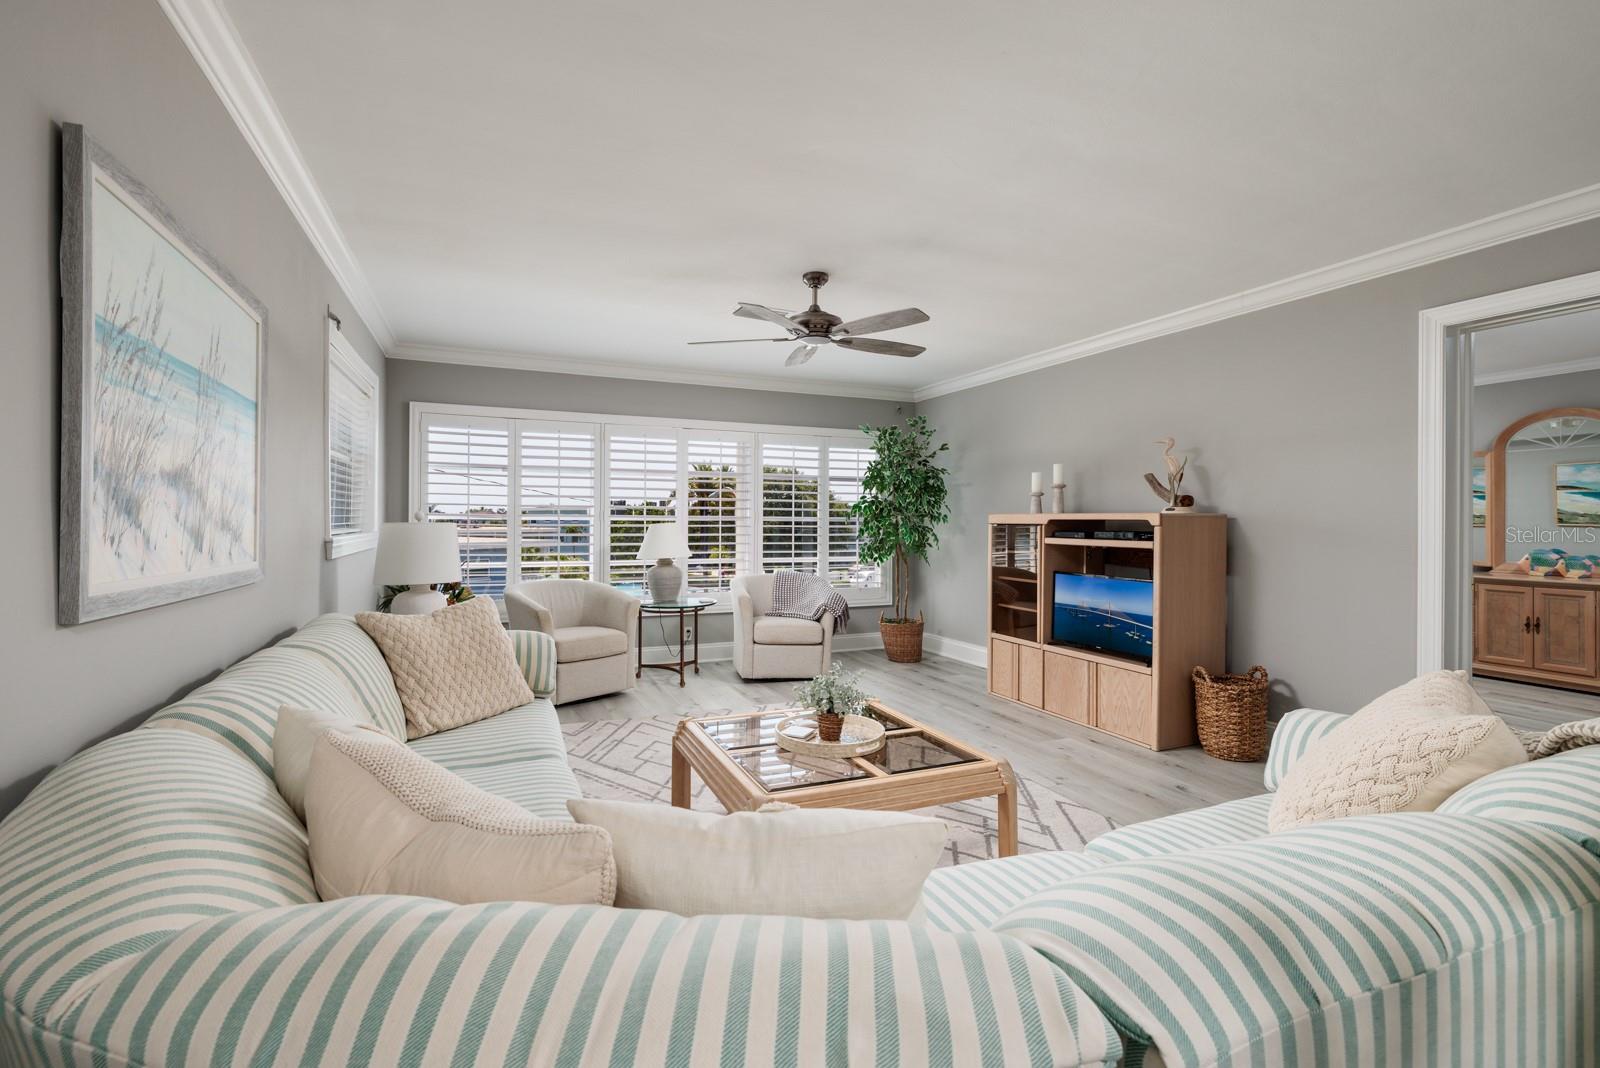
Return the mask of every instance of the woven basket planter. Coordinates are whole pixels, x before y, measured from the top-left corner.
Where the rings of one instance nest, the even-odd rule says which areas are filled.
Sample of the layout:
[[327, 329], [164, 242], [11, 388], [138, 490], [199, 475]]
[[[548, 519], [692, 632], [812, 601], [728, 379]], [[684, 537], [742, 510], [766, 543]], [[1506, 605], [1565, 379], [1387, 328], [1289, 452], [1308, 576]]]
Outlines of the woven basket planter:
[[1228, 761], [1253, 762], [1263, 759], [1267, 749], [1267, 719], [1269, 676], [1264, 666], [1256, 665], [1243, 675], [1227, 674], [1212, 676], [1202, 667], [1193, 668], [1197, 730], [1204, 751], [1214, 757]]
[[922, 660], [924, 618], [920, 615], [915, 621], [891, 621], [880, 616], [880, 630], [887, 659], [899, 663], [914, 663]]

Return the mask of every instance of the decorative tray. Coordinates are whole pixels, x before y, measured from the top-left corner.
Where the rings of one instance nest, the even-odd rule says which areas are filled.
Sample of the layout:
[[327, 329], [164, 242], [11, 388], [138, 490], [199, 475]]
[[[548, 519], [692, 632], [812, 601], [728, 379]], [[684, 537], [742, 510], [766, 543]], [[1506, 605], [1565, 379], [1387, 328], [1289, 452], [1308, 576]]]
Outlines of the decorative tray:
[[827, 742], [819, 738], [814, 714], [806, 712], [786, 716], [779, 722], [776, 732], [776, 742], [782, 749], [805, 755], [840, 758], [869, 755], [884, 745], [885, 728], [882, 722], [869, 717], [858, 715], [845, 715], [839, 742]]

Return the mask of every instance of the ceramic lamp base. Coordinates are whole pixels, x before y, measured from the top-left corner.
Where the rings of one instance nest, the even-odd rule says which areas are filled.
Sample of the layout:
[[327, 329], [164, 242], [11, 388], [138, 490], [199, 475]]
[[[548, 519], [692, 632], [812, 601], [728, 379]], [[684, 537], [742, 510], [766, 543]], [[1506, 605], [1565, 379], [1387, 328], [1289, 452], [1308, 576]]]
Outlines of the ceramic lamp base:
[[447, 606], [448, 601], [444, 594], [425, 585], [413, 585], [393, 598], [390, 608], [391, 614], [404, 615], [413, 615], [428, 614]]
[[651, 602], [675, 602], [682, 592], [684, 576], [682, 569], [676, 566], [671, 559], [661, 559], [646, 572], [646, 580]]

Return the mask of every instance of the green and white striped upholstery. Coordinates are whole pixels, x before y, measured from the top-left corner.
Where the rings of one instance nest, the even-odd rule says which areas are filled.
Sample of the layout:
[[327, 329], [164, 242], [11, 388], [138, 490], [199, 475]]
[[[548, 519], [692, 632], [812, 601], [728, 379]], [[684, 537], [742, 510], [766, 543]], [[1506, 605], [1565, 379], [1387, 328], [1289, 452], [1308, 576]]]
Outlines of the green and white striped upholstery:
[[270, 778], [272, 771], [272, 740], [279, 708], [286, 703], [347, 716], [353, 720], [370, 723], [365, 710], [339, 675], [321, 657], [304, 649], [276, 646], [254, 654], [179, 701], [153, 714], [142, 727], [179, 728], [226, 742]]
[[486, 791], [510, 799], [541, 818], [570, 821], [566, 801], [583, 796], [568, 763], [556, 709], [546, 697], [532, 703], [484, 720], [408, 742], [411, 748]]
[[0, 826], [0, 999], [8, 1010], [41, 1019], [123, 962], [135, 963], [177, 932], [228, 914], [315, 903], [304, 829], [268, 779], [224, 744], [186, 731], [138, 729], [112, 738], [73, 758], [47, 777]]
[[389, 669], [380, 649], [349, 615], [329, 614], [318, 617], [278, 643], [277, 647], [302, 649], [323, 660], [347, 685], [366, 713], [366, 720], [402, 742], [406, 737], [406, 723], [403, 708]]
[[1600, 856], [1600, 746], [1590, 746], [1539, 759], [1493, 773], [1459, 790], [1441, 805], [1438, 812], [1537, 824], [1566, 835]]
[[530, 688], [537, 697], [548, 697], [554, 694], [556, 688], [557, 652], [554, 637], [542, 632], [522, 630], [510, 630], [514, 653], [519, 664], [526, 675]]
[[1275, 790], [1291, 766], [1316, 742], [1327, 735], [1348, 717], [1344, 714], [1305, 708], [1288, 712], [1274, 726], [1263, 778], [1265, 790]]
[[958, 931], [987, 930], [1004, 914], [1020, 902], [1043, 890], [1055, 887], [1080, 873], [1108, 863], [1103, 859], [1084, 852], [1040, 852], [934, 869], [925, 882], [921, 901], [927, 925], [943, 930]]
[[1342, 819], [1241, 844], [1099, 867], [1021, 903], [994, 925], [1057, 961], [1130, 1038], [1130, 1062], [1151, 1046], [1166, 1065], [1592, 1065], [1600, 1055], [1600, 969], [1600, 860], [1563, 836], [1543, 828], [1433, 813]]
[[1085, 851], [1108, 862], [1130, 860], [1252, 840], [1268, 833], [1267, 818], [1274, 794], [1262, 794], [1122, 827], [1097, 836], [1087, 844]]

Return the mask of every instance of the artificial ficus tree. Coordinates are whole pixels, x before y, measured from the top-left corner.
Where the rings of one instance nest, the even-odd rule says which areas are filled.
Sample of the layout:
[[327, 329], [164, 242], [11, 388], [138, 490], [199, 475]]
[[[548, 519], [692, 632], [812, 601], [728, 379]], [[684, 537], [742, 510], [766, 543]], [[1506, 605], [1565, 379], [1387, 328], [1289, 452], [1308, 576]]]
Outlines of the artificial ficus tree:
[[861, 428], [872, 439], [875, 454], [864, 472], [861, 499], [851, 506], [851, 513], [859, 522], [859, 558], [875, 565], [892, 561], [894, 588], [894, 617], [886, 622], [910, 622], [911, 559], [927, 561], [929, 551], [938, 544], [938, 526], [949, 520], [947, 470], [938, 465], [938, 456], [949, 449], [948, 443], [933, 444], [934, 432], [923, 415], [912, 415], [901, 425]]

